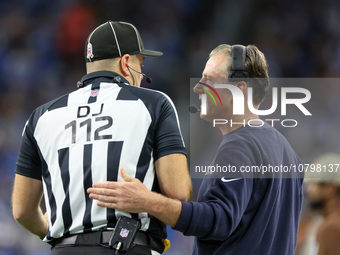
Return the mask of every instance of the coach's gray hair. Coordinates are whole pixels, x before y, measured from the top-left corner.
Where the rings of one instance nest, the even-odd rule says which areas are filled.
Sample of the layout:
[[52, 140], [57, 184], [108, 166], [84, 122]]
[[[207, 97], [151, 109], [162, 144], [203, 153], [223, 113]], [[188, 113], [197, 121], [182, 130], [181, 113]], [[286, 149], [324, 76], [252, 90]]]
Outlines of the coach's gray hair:
[[[266, 59], [264, 55], [256, 46], [252, 45], [248, 45], [246, 48], [245, 71], [247, 71], [251, 78], [249, 83], [247, 82], [248, 86], [253, 87], [253, 104], [258, 105], [263, 101], [269, 86], [268, 66]], [[232, 64], [231, 59], [231, 52], [232, 46], [227, 44], [221, 44], [209, 53], [209, 59], [213, 56], [223, 54], [229, 58], [222, 67], [222, 72], [226, 74], [227, 78], [230, 72]]]

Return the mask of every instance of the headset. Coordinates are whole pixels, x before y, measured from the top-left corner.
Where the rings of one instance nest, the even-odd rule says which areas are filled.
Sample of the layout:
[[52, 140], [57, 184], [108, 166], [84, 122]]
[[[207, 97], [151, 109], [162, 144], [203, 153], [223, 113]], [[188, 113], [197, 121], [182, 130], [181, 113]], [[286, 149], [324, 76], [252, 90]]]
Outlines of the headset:
[[231, 53], [232, 63], [231, 71], [228, 76], [229, 81], [233, 82], [235, 81], [239, 81], [245, 78], [249, 78], [250, 77], [249, 73], [245, 70], [245, 66], [246, 52], [247, 48], [245, 46], [241, 45], [233, 45], [231, 49]]
[[133, 79], [133, 84], [134, 82], [134, 78], [130, 70], [131, 69], [135, 72], [136, 72], [143, 75], [144, 78], [145, 76], [147, 83], [151, 83], [152, 81], [151, 77], [148, 76], [141, 72], [140, 72], [129, 66], [130, 65], [126, 62], [125, 64], [129, 71]]

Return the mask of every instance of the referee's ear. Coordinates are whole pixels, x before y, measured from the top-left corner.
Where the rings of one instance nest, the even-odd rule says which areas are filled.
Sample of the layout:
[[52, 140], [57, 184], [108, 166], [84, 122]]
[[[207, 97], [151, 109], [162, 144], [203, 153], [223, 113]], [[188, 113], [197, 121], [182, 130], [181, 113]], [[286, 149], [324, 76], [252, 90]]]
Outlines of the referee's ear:
[[124, 181], [127, 182], [138, 182], [138, 179], [134, 178], [127, 174], [125, 170], [124, 171], [123, 167], [120, 167], [120, 174]]
[[132, 57], [128, 54], [123, 55], [120, 59], [120, 65], [121, 73], [124, 77], [129, 76], [130, 76], [130, 73], [128, 67], [129, 61], [131, 58]]

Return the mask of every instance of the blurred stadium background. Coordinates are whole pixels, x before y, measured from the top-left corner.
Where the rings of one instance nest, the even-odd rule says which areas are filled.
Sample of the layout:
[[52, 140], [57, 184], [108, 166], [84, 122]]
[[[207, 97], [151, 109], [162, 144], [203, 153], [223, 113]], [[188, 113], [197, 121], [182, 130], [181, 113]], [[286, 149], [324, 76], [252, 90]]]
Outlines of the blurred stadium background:
[[[119, 20], [133, 23], [139, 30], [146, 47], [163, 51], [165, 55], [161, 58], [146, 58], [143, 71], [153, 78], [153, 83], [145, 86], [165, 92], [172, 98], [178, 110], [183, 134], [187, 145], [189, 144], [189, 92], [190, 77], [200, 77], [210, 51], [220, 43], [237, 44], [256, 44], [265, 54], [269, 64], [270, 77], [340, 77], [340, 31], [337, 26], [340, 22], [340, 2], [336, 0], [304, 0], [300, 1], [286, 0], [271, 1], [267, 0], [252, 1], [248, 0], [218, 0], [214, 1], [202, 0], [143, 1], [102, 0], [94, 1], [62, 0], [56, 1], [34, 0], [1, 0], [0, 8], [0, 255], [42, 255], [49, 254], [49, 246], [20, 228], [12, 218], [10, 200], [16, 159], [23, 127], [31, 112], [38, 106], [56, 97], [76, 89], [76, 82], [86, 73], [83, 55], [85, 39], [91, 30], [107, 20]], [[314, 110], [326, 113], [318, 123], [311, 122], [309, 132], [287, 130], [280, 130], [292, 144], [304, 162], [308, 163], [321, 153], [329, 151], [340, 152], [339, 134], [340, 118], [334, 118], [340, 114], [338, 99], [340, 94], [340, 86], [334, 86], [326, 89], [321, 86], [315, 94], [320, 101]], [[190, 255], [193, 240], [169, 229], [169, 238], [172, 242], [172, 248], [165, 254], [172, 255]], [[195, 198], [199, 181], [195, 179]]]

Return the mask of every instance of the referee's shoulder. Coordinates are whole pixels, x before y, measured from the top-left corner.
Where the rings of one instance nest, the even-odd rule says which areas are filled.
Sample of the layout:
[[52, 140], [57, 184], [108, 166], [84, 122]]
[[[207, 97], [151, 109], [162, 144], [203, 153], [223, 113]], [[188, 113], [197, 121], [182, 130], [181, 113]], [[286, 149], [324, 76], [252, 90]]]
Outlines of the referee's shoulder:
[[34, 130], [37, 123], [40, 117], [46, 113], [48, 111], [62, 107], [67, 106], [68, 94], [64, 94], [66, 95], [61, 96], [46, 103], [41, 105], [34, 109], [29, 118], [26, 125], [27, 125]]
[[46, 111], [48, 110], [49, 111], [59, 108], [64, 107], [66, 107], [68, 102], [68, 98], [70, 93], [66, 94], [65, 94], [46, 103], [39, 106], [36, 110], [45, 112]]
[[68, 98], [69, 94], [65, 94], [61, 96], [52, 100], [37, 107], [32, 113], [31, 117], [35, 118], [35, 119], [40, 117], [41, 116], [46, 112], [49, 111], [63, 107], [65, 107], [67, 106]]
[[165, 93], [157, 90], [146, 88], [133, 86], [126, 84], [124, 84], [122, 88], [127, 89], [137, 97], [141, 99], [141, 100], [146, 99], [150, 100], [151, 101], [171, 101], [170, 97]]

